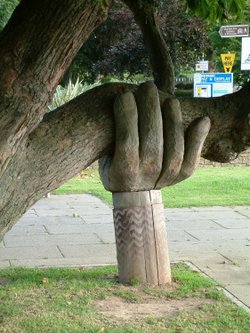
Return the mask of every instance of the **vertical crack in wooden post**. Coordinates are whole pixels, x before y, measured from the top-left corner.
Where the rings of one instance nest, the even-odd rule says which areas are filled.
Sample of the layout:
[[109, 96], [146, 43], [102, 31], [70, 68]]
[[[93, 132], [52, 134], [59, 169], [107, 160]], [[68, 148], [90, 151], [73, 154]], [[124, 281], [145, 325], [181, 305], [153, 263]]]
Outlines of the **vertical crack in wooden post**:
[[[156, 262], [157, 278], [157, 283], [159, 280], [160, 274], [160, 270], [158, 258], [157, 247], [157, 241], [155, 229], [155, 224], [156, 224], [154, 219], [154, 215], [153, 206], [151, 206], [152, 221], [153, 225], [154, 244], [156, 255]], [[153, 194], [152, 196], [153, 192], [151, 191], [149, 192], [150, 196], [150, 199], [153, 204]]]
[[113, 212], [114, 218], [119, 278], [120, 282], [125, 283], [130, 283], [133, 278], [142, 283], [157, 285], [163, 284], [171, 282], [171, 275], [167, 244], [166, 231], [165, 227], [161, 191], [143, 191], [141, 192], [135, 192], [113, 193], [113, 200], [114, 208]]

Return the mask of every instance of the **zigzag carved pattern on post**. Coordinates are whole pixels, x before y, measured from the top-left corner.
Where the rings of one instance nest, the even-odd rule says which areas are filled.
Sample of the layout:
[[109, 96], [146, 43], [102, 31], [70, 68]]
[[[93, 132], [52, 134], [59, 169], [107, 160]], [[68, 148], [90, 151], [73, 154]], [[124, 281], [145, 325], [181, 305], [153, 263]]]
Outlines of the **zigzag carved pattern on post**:
[[138, 248], [143, 247], [142, 230], [142, 224], [144, 212], [139, 206], [134, 208], [130, 208], [114, 209], [113, 212], [115, 224], [116, 243], [117, 249], [117, 253], [125, 253], [132, 247], [136, 247]]
[[117, 252], [117, 258], [118, 262], [119, 274], [120, 279], [124, 282], [129, 282], [130, 278], [136, 277], [142, 282], [146, 282], [145, 259], [143, 234], [144, 216], [145, 215], [143, 207], [136, 207], [132, 208], [127, 208], [115, 209], [113, 210], [115, 225], [116, 240]]
[[128, 251], [132, 257], [136, 256], [138, 251], [142, 251], [144, 247], [151, 247], [155, 243], [154, 234], [154, 227], [152, 221], [152, 212], [151, 207], [149, 204], [148, 206], [128, 208], [114, 209], [113, 211], [115, 226], [117, 253], [119, 256], [128, 255]]
[[155, 284], [162, 284], [171, 281], [168, 271], [170, 272], [168, 254], [166, 246], [166, 232], [162, 204], [156, 204], [152, 205], [147, 205], [139, 207], [125, 208], [115, 208], [113, 212], [115, 227], [117, 254], [119, 272], [119, 276], [122, 282], [128, 282], [131, 278], [136, 276], [140, 281]]

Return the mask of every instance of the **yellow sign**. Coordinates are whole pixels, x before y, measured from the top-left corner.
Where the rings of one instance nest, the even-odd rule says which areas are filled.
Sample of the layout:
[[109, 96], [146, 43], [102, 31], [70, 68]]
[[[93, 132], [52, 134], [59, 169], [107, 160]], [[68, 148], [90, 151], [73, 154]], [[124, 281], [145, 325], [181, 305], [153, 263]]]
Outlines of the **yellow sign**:
[[231, 73], [235, 58], [235, 54], [221, 54], [221, 58], [223, 65], [225, 73]]

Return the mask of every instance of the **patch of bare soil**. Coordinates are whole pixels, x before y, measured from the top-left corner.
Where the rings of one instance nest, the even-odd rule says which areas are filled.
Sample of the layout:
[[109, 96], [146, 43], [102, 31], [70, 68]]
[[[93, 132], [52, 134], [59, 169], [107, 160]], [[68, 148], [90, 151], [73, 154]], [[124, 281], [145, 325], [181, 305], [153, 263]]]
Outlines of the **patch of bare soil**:
[[168, 318], [180, 312], [194, 309], [199, 307], [205, 304], [211, 303], [211, 301], [204, 299], [184, 298], [186, 299], [172, 299], [165, 302], [160, 303], [159, 301], [156, 303], [128, 303], [121, 299], [117, 297], [112, 297], [106, 300], [95, 301], [93, 305], [98, 308], [100, 312], [108, 318], [117, 319], [120, 321], [131, 321], [145, 318], [150, 317], [154, 317], [158, 318], [161, 317]]
[[7, 278], [3, 277], [0, 277], [0, 286], [5, 286], [11, 283], [11, 280]]
[[[169, 318], [181, 312], [199, 308], [204, 305], [213, 303], [212, 301], [207, 299], [191, 298], [175, 299], [171, 299], [162, 297], [158, 297], [144, 293], [139, 287], [136, 291], [136, 293], [139, 297], [139, 299], [136, 303], [132, 303], [120, 297], [114, 296], [108, 298], [108, 299], [96, 301], [91, 304], [98, 309], [104, 316], [110, 319], [114, 320], [127, 322], [128, 321], [137, 321], [146, 318], [150, 317], [161, 318]], [[167, 288], [173, 290], [177, 286], [172, 284]], [[132, 288], [126, 287], [121, 287], [127, 290], [132, 290]], [[161, 291], [156, 286], [156, 290]]]

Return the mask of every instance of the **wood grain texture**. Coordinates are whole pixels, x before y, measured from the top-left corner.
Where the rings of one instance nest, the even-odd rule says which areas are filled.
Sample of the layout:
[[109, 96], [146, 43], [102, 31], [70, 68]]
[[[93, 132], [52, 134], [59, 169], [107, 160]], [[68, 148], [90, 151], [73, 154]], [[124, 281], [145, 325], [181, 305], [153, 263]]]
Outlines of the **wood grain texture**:
[[163, 205], [157, 204], [152, 206], [152, 214], [154, 221], [155, 244], [156, 248], [157, 258], [158, 274], [158, 278], [159, 284], [163, 284], [171, 282], [171, 273], [169, 255], [168, 251], [167, 238], [167, 233], [164, 218], [164, 210]]
[[121, 192], [113, 193], [112, 197], [113, 201], [113, 206], [116, 208], [123, 208], [138, 207], [155, 204], [162, 203], [162, 198], [161, 191], [159, 190], [151, 190], [151, 191], [129, 192]]
[[117, 257], [119, 273], [119, 278], [120, 282], [125, 283], [129, 283], [132, 279], [136, 278], [143, 283], [147, 282], [145, 267], [145, 261], [143, 243], [143, 230], [144, 210], [140, 207], [136, 207], [132, 208], [114, 209], [115, 233], [116, 237]]

